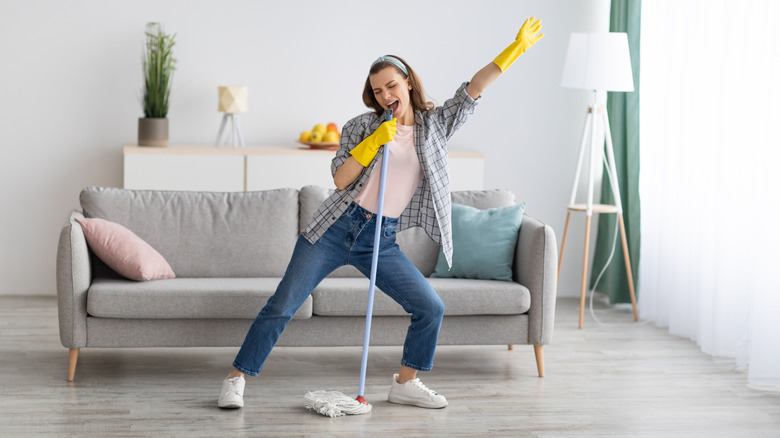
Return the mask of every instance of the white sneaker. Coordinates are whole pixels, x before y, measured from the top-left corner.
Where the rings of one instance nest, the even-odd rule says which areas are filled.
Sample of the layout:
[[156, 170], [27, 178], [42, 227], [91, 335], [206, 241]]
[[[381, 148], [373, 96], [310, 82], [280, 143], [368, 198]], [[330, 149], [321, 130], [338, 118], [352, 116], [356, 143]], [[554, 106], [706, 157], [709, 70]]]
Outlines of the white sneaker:
[[218, 402], [218, 406], [221, 408], [230, 408], [234, 409], [243, 407], [243, 394], [245, 386], [245, 379], [241, 376], [223, 380], [221, 393]]
[[417, 378], [401, 384], [397, 382], [398, 374], [394, 374], [390, 392], [388, 396], [388, 401], [392, 403], [412, 405], [425, 408], [441, 408], [446, 407], [448, 403], [445, 397], [428, 388]]

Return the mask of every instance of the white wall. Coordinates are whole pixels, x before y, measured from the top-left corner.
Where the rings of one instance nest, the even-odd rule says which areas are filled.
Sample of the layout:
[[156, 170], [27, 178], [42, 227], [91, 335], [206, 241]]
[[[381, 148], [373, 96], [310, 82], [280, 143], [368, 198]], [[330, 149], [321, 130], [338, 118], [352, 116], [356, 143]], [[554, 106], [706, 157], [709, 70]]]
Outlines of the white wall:
[[[0, 294], [55, 294], [55, 252], [60, 228], [71, 210], [78, 207], [79, 189], [89, 185], [122, 187], [122, 145], [136, 142], [137, 117], [142, 116], [139, 100], [144, 23], [160, 20], [168, 31], [177, 34], [175, 52], [178, 61], [169, 116], [171, 143], [207, 144], [214, 141], [221, 115], [216, 111], [218, 85], [249, 85], [250, 112], [242, 116], [246, 144], [292, 144], [299, 132], [320, 121], [341, 123], [366, 110], [359, 97], [368, 67], [377, 56], [391, 52], [405, 58], [419, 73], [430, 96], [439, 104], [512, 41], [525, 16], [542, 17], [546, 37], [512, 66], [485, 94], [471, 121], [451, 140], [450, 147], [479, 149], [485, 156], [485, 187], [510, 189], [529, 204], [527, 212], [554, 226], [560, 245], [588, 93], [558, 86], [569, 32], [607, 31], [609, 0], [501, 0], [400, 0], [384, 6], [377, 2], [351, 1], [200, 1], [0, 0], [0, 138], [3, 154], [0, 171], [0, 204], [3, 210], [0, 232]], [[578, 295], [583, 221], [574, 220], [559, 294]]]

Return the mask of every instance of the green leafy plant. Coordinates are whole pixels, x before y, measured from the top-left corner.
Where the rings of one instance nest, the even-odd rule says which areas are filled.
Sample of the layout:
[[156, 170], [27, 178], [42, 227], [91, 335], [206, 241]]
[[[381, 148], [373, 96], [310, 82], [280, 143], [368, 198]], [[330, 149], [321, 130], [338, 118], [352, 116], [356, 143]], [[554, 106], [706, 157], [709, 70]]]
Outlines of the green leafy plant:
[[175, 67], [176, 60], [173, 56], [173, 48], [175, 44], [175, 34], [171, 35], [166, 34], [159, 23], [152, 22], [146, 25], [146, 42], [143, 60], [143, 68], [145, 83], [143, 98], [143, 107], [145, 118], [165, 118], [168, 112], [172, 78]]

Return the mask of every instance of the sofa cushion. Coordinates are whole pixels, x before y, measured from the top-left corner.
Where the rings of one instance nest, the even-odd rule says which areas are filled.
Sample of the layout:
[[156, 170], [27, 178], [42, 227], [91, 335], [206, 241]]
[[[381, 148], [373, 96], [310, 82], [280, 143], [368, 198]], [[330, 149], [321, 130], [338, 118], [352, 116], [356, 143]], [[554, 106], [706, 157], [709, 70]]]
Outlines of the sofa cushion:
[[455, 191], [451, 193], [453, 203], [467, 205], [482, 210], [492, 208], [497, 208], [514, 205], [515, 203], [515, 195], [511, 191], [504, 189], [493, 189], [490, 190]]
[[[182, 278], [144, 282], [132, 282], [122, 279], [95, 278], [87, 294], [87, 311], [90, 316], [109, 318], [144, 319], [185, 319], [190, 318], [205, 319], [214, 318], [235, 319], [254, 319], [276, 289], [281, 278]], [[312, 299], [310, 295], [294, 316], [294, 319], [306, 319], [312, 316]]]
[[[441, 298], [445, 306], [445, 315], [496, 315], [523, 314], [530, 309], [530, 291], [525, 287], [517, 283], [500, 281], [432, 278], [430, 282]], [[365, 316], [366, 312], [369, 284], [369, 280], [364, 278], [327, 278], [313, 291], [313, 314], [325, 316]], [[390, 316], [407, 315], [402, 307], [386, 295], [378, 292], [374, 297], [373, 316]]]
[[85, 217], [102, 218], [123, 225], [152, 246], [165, 258], [179, 278], [198, 277], [282, 277], [291, 256], [299, 231], [298, 191], [293, 189], [281, 189], [264, 191], [232, 193], [151, 191], [88, 187], [79, 195]]
[[113, 222], [98, 218], [78, 218], [74, 219], [81, 226], [90, 249], [104, 262], [116, 272], [129, 279], [139, 281], [143, 281], [176, 278], [174, 273], [167, 262], [157, 251], [127, 228]]
[[452, 204], [452, 217], [453, 253], [451, 269], [449, 268], [444, 253], [440, 251], [435, 271], [431, 277], [450, 278], [463, 278], [512, 281], [515, 249], [526, 203], [518, 205], [481, 210], [473, 207], [460, 204]]

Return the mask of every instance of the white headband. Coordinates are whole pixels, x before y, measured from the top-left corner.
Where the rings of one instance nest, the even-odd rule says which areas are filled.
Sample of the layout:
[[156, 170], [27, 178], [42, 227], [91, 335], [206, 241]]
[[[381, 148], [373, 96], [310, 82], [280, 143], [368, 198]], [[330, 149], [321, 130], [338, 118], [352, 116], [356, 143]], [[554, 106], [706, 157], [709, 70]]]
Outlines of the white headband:
[[408, 70], [404, 64], [398, 59], [394, 57], [390, 56], [382, 56], [373, 62], [371, 67], [380, 62], [388, 62], [392, 64], [398, 68], [407, 76], [409, 76]]

